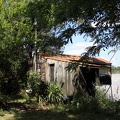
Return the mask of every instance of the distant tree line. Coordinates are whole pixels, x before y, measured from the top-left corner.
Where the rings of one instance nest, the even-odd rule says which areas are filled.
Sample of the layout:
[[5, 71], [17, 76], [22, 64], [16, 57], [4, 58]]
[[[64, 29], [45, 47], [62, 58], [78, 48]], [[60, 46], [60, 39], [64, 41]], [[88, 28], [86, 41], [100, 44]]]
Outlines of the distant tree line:
[[120, 66], [117, 67], [113, 66], [112, 67], [112, 72], [113, 74], [118, 73], [120, 74]]

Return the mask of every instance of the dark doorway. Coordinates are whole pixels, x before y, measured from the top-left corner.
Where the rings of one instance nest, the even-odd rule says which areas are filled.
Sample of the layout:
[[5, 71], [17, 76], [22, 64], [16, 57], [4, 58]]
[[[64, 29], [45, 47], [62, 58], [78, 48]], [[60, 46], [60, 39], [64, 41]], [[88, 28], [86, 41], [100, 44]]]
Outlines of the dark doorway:
[[96, 75], [100, 74], [99, 73], [99, 69], [95, 68], [81, 67], [80, 68], [82, 73], [85, 81], [86, 83], [86, 90], [90, 96], [94, 96], [95, 94], [95, 80], [96, 82], [95, 78], [96, 80]]
[[50, 81], [54, 81], [54, 64], [50, 64]]

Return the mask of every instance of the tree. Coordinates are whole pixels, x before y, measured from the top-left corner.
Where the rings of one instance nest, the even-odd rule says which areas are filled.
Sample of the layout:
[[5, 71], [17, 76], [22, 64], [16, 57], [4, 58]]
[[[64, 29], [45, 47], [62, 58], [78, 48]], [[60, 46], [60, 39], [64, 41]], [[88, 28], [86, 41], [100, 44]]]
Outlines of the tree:
[[0, 70], [3, 74], [4, 77], [2, 77], [1, 82], [2, 86], [1, 90], [9, 93], [18, 92], [20, 86], [20, 82], [25, 82], [25, 78], [27, 69], [28, 69], [26, 64], [27, 62], [27, 58], [29, 58], [29, 52], [31, 51], [31, 47], [30, 44], [33, 40], [33, 33], [31, 32], [32, 26], [31, 22], [27, 16], [25, 16], [26, 12], [26, 10], [27, 0], [17, 1], [15, 0], [14, 2], [13, 0], [7, 1], [1, 0], [0, 7], [0, 48], [0, 64], [1, 68]]
[[[120, 5], [119, 0], [72, 0], [43, 0], [42, 3], [44, 7], [46, 6], [47, 10], [52, 11], [53, 25], [52, 23], [51, 28], [56, 28], [55, 35], [56, 33], [55, 38], [57, 39], [61, 39], [62, 41], [66, 41], [67, 44], [69, 41], [72, 42], [72, 36], [77, 34], [79, 35], [84, 34], [91, 37], [91, 41], [95, 42], [94, 43], [92, 47], [85, 48], [87, 49], [87, 52], [83, 54], [85, 58], [92, 57], [99, 53], [101, 50], [102, 49], [104, 50], [110, 48], [108, 47], [112, 47], [117, 50], [120, 45]], [[37, 4], [41, 4], [39, 1]], [[47, 7], [50, 6], [52, 7]], [[93, 88], [92, 91], [94, 88], [93, 86]]]
[[11, 93], [15, 91], [16, 88], [18, 92], [20, 86], [23, 86], [20, 84], [24, 84], [24, 88], [26, 84], [26, 74], [29, 68], [29, 66], [28, 61], [31, 60], [33, 52], [38, 50], [46, 52], [48, 48], [50, 53], [52, 49], [56, 49], [59, 54], [60, 50], [64, 43], [58, 39], [51, 39], [55, 37], [53, 36], [52, 35], [50, 31], [52, 29], [50, 28], [51, 22], [52, 21], [50, 16], [51, 12], [52, 11], [49, 12], [47, 8], [46, 10], [44, 5], [42, 8], [42, 1], [39, 7], [39, 5], [36, 6], [36, 2], [31, 2], [31, 0], [20, 0], [22, 1], [14, 0], [0, 0], [0, 67], [1, 76], [0, 79], [1, 87], [2, 85], [1, 90], [6, 92]]
[[115, 74], [119, 74], [120, 72], [120, 66], [117, 67], [113, 66], [112, 67], [112, 73]]
[[[2, 76], [0, 79], [6, 78], [12, 80], [12, 78], [17, 79], [23, 79], [21, 74], [25, 75], [28, 68], [28, 64], [26, 65], [27, 61], [31, 59], [33, 52], [38, 50], [42, 52], [52, 53], [56, 54], [57, 53], [61, 53], [61, 48], [65, 45], [70, 41], [72, 42], [72, 36], [78, 34], [84, 34], [90, 36], [92, 41], [94, 42], [94, 46], [88, 49], [87, 56], [91, 55], [93, 56], [97, 53], [102, 49], [107, 49], [108, 47], [112, 47], [119, 48], [120, 30], [120, 26], [119, 22], [120, 20], [119, 13], [120, 7], [119, 0], [111, 0], [107, 1], [99, 0], [91, 0], [93, 1], [85, 0], [35, 0], [37, 1], [29, 0], [20, 0], [22, 1], [14, 0], [0, 0], [0, 55], [0, 59]], [[27, 66], [24, 68], [25, 72], [22, 71], [23, 66]], [[93, 25], [94, 22], [94, 27]]]
[[107, 1], [99, 0], [45, 0], [43, 1], [44, 5], [52, 4], [50, 5], [54, 6], [52, 8], [53, 12], [54, 24], [57, 28], [58, 29], [60, 29], [57, 35], [57, 37], [63, 40], [71, 41], [72, 43], [72, 36], [78, 34], [84, 34], [91, 37], [91, 41], [95, 42], [94, 43], [94, 45], [90, 48], [86, 49], [88, 50], [88, 55], [92, 55], [93, 56], [97, 54], [96, 53], [100, 54], [99, 53], [102, 48], [104, 50], [109, 48], [110, 47], [118, 48], [120, 44], [119, 39], [120, 41], [120, 5], [119, 0], [105, 0]]
[[54, 15], [53, 17], [54, 8], [53, 4], [49, 4], [49, 1], [35, 0], [37, 1], [32, 1], [28, 4], [27, 11], [28, 15], [31, 20], [34, 25], [35, 23], [33, 30], [37, 35], [35, 39], [36, 39], [36, 48], [40, 51], [44, 53], [53, 54], [61, 54], [63, 51], [63, 46], [66, 45], [66, 41], [65, 40], [61, 40], [61, 38], [57, 37], [56, 31], [57, 33], [57, 29], [54, 25]]

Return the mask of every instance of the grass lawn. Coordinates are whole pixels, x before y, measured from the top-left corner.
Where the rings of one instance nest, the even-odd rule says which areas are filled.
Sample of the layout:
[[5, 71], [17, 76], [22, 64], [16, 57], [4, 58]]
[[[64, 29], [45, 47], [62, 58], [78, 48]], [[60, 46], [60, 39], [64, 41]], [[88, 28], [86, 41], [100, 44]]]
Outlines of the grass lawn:
[[116, 115], [112, 114], [111, 115], [103, 114], [98, 114], [98, 113], [96, 114], [92, 112], [82, 112], [75, 110], [77, 111], [71, 111], [62, 107], [54, 108], [56, 107], [50, 107], [46, 109], [39, 108], [39, 109], [20, 110], [13, 112], [9, 113], [11, 112], [2, 112], [0, 115], [0, 120], [120, 120], [120, 115]]
[[75, 115], [76, 114], [73, 114], [66, 112], [61, 111], [57, 112], [53, 111], [55, 112], [51, 111], [27, 111], [29, 112], [24, 112], [17, 114], [16, 113], [15, 120], [119, 120], [119, 117], [115, 117], [114, 115], [109, 116], [105, 115], [107, 116], [100, 114], [84, 113], [79, 113]]
[[88, 110], [88, 108], [86, 108], [83, 110], [78, 110], [77, 108], [73, 110], [69, 105], [69, 107], [64, 105], [59, 106], [55, 107], [54, 105], [47, 106], [47, 105], [38, 106], [34, 103], [37, 103], [33, 101], [30, 103], [26, 103], [26, 100], [22, 98], [20, 99], [13, 99], [9, 101], [8, 100], [9, 105], [11, 108], [11, 110], [6, 112], [7, 111], [4, 111], [0, 110], [0, 120], [120, 120], [120, 114], [107, 114], [103, 112], [101, 113], [97, 113], [93, 111]]

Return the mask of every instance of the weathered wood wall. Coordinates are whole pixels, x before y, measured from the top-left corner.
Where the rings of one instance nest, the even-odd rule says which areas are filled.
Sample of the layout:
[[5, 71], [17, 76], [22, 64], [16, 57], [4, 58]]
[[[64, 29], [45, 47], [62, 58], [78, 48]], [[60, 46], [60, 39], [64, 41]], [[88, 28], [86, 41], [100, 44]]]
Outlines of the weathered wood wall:
[[[67, 71], [66, 68], [67, 67], [69, 63], [67, 62], [60, 61], [48, 59], [44, 61], [45, 62], [41, 64], [42, 74], [42, 79], [43, 79], [49, 82], [53, 81], [57, 81], [57, 84], [58, 82], [61, 86], [63, 84], [64, 95], [65, 94], [69, 96], [73, 95], [73, 94], [75, 91], [74, 83], [72, 82], [77, 81], [75, 80], [79, 78], [77, 78], [80, 74], [81, 76], [80, 71], [80, 67], [78, 67], [76, 71]], [[110, 74], [110, 68], [104, 67], [100, 67], [98, 68], [99, 70], [99, 75], [97, 76], [95, 76], [96, 82], [99, 81], [99, 76], [102, 75], [106, 74], [106, 75]], [[52, 75], [54, 75], [54, 78], [53, 76], [51, 77], [51, 72], [53, 72]], [[51, 69], [50, 67], [54, 67], [54, 70], [53, 68]], [[53, 77], [54, 79], [54, 80], [52, 79]]]
[[54, 72], [53, 70], [54, 74], [54, 82], [55, 81], [61, 85], [63, 84], [63, 89], [65, 93], [65, 94], [70, 95], [72, 95], [74, 91], [74, 87], [73, 86], [72, 81], [74, 77], [75, 73], [74, 71], [69, 72], [65, 70], [67, 69], [64, 69], [68, 66], [68, 62], [64, 62], [58, 61], [47, 59], [46, 66], [46, 81], [51, 82], [49, 81], [53, 81], [53, 80], [50, 80], [51, 76], [50, 71], [50, 65], [53, 64], [54, 64]]

